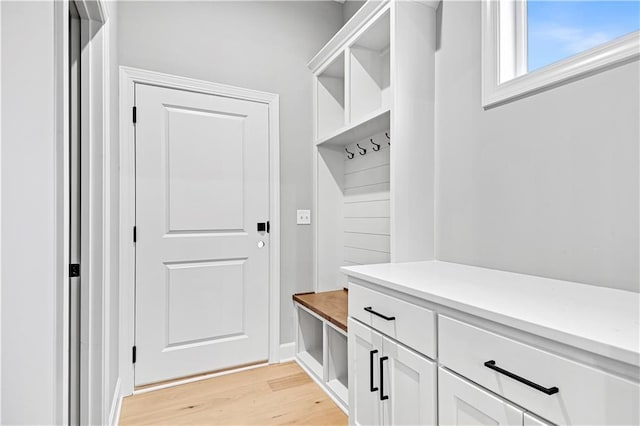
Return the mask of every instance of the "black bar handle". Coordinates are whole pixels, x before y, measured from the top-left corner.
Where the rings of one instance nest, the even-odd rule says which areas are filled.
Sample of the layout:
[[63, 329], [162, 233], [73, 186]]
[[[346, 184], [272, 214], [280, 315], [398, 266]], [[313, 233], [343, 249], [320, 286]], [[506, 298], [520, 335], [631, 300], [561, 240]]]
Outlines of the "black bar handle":
[[395, 316], [391, 317], [381, 314], [373, 310], [372, 307], [364, 307], [364, 310], [375, 315], [384, 319], [388, 321], [395, 320], [396, 318]]
[[524, 384], [533, 388], [548, 395], [552, 395], [559, 392], [558, 387], [554, 387], [546, 388], [531, 381], [501, 368], [497, 366], [495, 360], [485, 361], [484, 366]]
[[383, 362], [387, 360], [388, 360], [388, 356], [385, 356], [380, 358], [380, 400], [383, 401], [389, 399], [389, 395], [384, 395], [384, 371]]
[[371, 350], [370, 353], [370, 392], [374, 392], [378, 391], [378, 387], [374, 387], [374, 367], [373, 362], [374, 354], [378, 353], [378, 350]]

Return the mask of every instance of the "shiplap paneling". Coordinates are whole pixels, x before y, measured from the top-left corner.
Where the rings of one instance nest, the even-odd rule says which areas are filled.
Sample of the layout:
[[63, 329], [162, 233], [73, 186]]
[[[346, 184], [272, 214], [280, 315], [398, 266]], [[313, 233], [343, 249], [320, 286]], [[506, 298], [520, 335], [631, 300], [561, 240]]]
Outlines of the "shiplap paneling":
[[344, 202], [346, 203], [379, 200], [389, 200], [390, 183], [383, 183], [369, 186], [353, 188], [344, 190]]
[[344, 204], [344, 218], [358, 218], [375, 217], [386, 218], [390, 217], [390, 200], [379, 200], [355, 202], [348, 202]]
[[385, 235], [354, 233], [345, 233], [344, 238], [344, 246], [347, 247], [357, 248], [373, 250], [385, 252], [389, 253], [390, 241], [390, 236]]
[[388, 165], [380, 166], [351, 173], [345, 175], [344, 185], [346, 189], [368, 186], [371, 186], [383, 183], [389, 183], [390, 170]]
[[345, 247], [344, 252], [345, 260], [350, 261], [361, 264], [385, 263], [390, 261], [390, 253], [355, 248]]
[[[344, 203], [343, 207], [344, 223], [344, 265], [352, 265], [390, 262], [390, 174], [389, 161], [390, 147], [387, 143], [388, 140], [383, 132], [348, 146], [347, 150], [355, 154], [353, 159], [345, 158], [344, 171]], [[375, 152], [371, 139], [375, 142], [380, 144], [380, 149]], [[367, 150], [363, 156], [357, 144]]]
[[390, 235], [390, 223], [389, 218], [344, 218], [344, 231], [347, 233], [363, 233], [367, 234]]

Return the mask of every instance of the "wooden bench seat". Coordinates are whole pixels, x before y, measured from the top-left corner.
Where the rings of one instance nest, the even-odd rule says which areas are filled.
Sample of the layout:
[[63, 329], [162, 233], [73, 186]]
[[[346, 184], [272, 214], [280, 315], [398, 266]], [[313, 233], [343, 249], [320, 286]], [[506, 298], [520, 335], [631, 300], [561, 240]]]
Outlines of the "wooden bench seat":
[[348, 304], [348, 291], [345, 289], [340, 290], [316, 293], [312, 292], [308, 293], [293, 294], [293, 300], [331, 323], [346, 332], [347, 328]]

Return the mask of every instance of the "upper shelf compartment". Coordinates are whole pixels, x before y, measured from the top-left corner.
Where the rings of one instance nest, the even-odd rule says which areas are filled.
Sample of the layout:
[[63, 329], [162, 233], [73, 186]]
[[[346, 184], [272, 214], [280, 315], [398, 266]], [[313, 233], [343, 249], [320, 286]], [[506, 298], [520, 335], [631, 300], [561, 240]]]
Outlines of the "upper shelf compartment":
[[349, 51], [349, 90], [348, 95], [350, 102], [350, 122], [357, 122], [374, 112], [389, 109], [391, 98], [390, 93], [391, 89], [390, 74], [390, 12], [388, 8], [386, 11], [367, 27], [351, 45]]
[[317, 107], [316, 109], [317, 137], [322, 137], [333, 133], [338, 129], [345, 125], [345, 62], [344, 55], [341, 54], [321, 72], [317, 76], [317, 85], [316, 94]]
[[390, 20], [391, 0], [367, 1], [345, 25], [308, 64], [315, 77], [315, 131], [314, 138], [316, 145], [327, 144], [345, 145], [352, 142], [368, 129], [379, 131], [389, 128], [391, 82], [390, 77]]

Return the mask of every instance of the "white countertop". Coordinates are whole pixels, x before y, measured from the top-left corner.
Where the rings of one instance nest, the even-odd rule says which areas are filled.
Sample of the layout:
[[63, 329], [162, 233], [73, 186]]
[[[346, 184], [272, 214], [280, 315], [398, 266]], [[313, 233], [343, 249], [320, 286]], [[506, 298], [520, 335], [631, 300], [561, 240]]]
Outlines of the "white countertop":
[[640, 366], [640, 293], [630, 292], [576, 283], [438, 261], [353, 266], [340, 268], [347, 275], [377, 284], [381, 286], [500, 323], [636, 366]]

